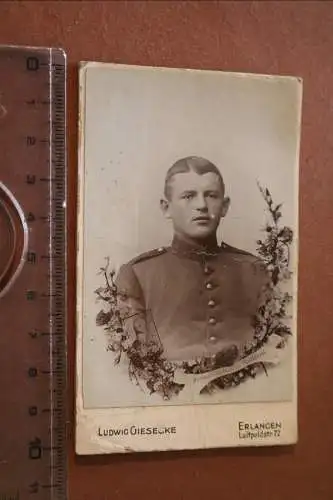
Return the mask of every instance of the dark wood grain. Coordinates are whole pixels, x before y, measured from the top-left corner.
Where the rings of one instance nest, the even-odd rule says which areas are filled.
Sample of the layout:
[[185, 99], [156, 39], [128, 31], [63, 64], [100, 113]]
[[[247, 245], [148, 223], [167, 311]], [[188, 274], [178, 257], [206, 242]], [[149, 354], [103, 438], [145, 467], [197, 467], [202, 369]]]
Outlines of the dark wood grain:
[[333, 436], [331, 428], [333, 416], [332, 382], [333, 378], [333, 310], [332, 306], [333, 276], [331, 261], [333, 257], [333, 219], [332, 196], [333, 174], [333, 132], [332, 128], [333, 86], [333, 3], [328, 1], [234, 2], [1, 2], [0, 7], [0, 43], [60, 46], [67, 50], [69, 66], [68, 95], [69, 177], [69, 339], [71, 428], [74, 421], [75, 275], [75, 244], [77, 168], [77, 65], [80, 60], [97, 60], [136, 64], [294, 75], [304, 78], [304, 97], [300, 184], [299, 342], [299, 407], [300, 441], [294, 448], [239, 449], [81, 458], [74, 456], [72, 437], [69, 447], [70, 500], [131, 500], [141, 496], [147, 500], [165, 499], [190, 500], [209, 498], [280, 500], [331, 500], [333, 496], [332, 458]]

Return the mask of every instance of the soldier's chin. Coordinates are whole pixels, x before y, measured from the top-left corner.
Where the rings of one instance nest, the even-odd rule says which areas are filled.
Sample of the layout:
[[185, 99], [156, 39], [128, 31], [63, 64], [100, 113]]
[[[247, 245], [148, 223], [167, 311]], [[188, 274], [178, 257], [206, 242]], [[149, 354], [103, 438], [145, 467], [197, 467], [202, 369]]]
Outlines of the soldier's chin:
[[191, 237], [197, 239], [204, 239], [211, 236], [216, 232], [215, 228], [204, 226], [197, 226], [192, 232]]

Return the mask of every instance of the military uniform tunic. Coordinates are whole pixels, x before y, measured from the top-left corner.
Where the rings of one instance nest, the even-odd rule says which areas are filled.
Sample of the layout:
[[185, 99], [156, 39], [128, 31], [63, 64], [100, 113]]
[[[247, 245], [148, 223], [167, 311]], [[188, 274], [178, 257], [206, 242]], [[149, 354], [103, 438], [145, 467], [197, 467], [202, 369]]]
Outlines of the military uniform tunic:
[[127, 330], [147, 341], [154, 340], [160, 343], [167, 358], [171, 360], [188, 360], [203, 356], [211, 356], [232, 345], [240, 347], [254, 336], [253, 320], [261, 300], [263, 288], [267, 280], [267, 274], [260, 259], [249, 253], [232, 247], [224, 243], [220, 246], [214, 244], [208, 248], [197, 248], [174, 237], [172, 246], [158, 249], [141, 255], [120, 268], [116, 281], [117, 288], [123, 305], [127, 310], [125, 325]]

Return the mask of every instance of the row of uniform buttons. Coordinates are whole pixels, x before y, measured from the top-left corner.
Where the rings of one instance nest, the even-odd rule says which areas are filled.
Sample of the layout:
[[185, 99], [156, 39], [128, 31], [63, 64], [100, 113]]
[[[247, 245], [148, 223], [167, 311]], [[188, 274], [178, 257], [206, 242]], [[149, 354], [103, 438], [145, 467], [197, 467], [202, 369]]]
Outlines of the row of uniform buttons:
[[[206, 276], [210, 275], [213, 271], [213, 270], [210, 266], [206, 265], [205, 264], [203, 271]], [[216, 325], [217, 322], [215, 317], [211, 316], [210, 316], [208, 320], [208, 325], [212, 326]], [[212, 308], [216, 306], [216, 302], [212, 299], [211, 298], [208, 302], [208, 308]], [[208, 281], [205, 286], [207, 290], [211, 290], [215, 287], [214, 286], [212, 282]], [[216, 336], [212, 335], [209, 336], [209, 341], [211, 342], [215, 342], [216, 340]]]

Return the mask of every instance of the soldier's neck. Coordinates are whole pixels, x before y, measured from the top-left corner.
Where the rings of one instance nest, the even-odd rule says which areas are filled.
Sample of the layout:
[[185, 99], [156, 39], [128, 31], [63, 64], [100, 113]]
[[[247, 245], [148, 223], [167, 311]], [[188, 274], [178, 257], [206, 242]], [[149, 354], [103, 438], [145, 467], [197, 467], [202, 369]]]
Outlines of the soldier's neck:
[[201, 239], [197, 239], [191, 238], [185, 235], [175, 234], [173, 239], [172, 246], [175, 248], [193, 250], [215, 250], [218, 246], [216, 235], [215, 233], [206, 238]]

